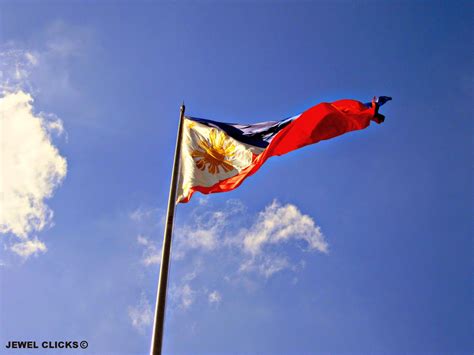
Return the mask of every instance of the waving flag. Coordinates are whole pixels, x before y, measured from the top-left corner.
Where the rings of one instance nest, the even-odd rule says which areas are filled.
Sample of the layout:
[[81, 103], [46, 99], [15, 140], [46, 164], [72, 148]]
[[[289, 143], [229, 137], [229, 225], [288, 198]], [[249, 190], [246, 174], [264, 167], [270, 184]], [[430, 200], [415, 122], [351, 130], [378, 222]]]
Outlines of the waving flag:
[[224, 123], [205, 119], [189, 117], [184, 118], [183, 126], [177, 202], [188, 202], [194, 192], [198, 191], [205, 194], [229, 191], [235, 189], [249, 176], [255, 173], [269, 157], [284, 154], [313, 143], [332, 138], [351, 131], [364, 129], [373, 121], [380, 123], [384, 121], [384, 116], [378, 113], [379, 107], [392, 98], [382, 96], [369, 103], [364, 103], [354, 100], [341, 100], [331, 103], [321, 103], [298, 115], [279, 121], [269, 121], [249, 125]]

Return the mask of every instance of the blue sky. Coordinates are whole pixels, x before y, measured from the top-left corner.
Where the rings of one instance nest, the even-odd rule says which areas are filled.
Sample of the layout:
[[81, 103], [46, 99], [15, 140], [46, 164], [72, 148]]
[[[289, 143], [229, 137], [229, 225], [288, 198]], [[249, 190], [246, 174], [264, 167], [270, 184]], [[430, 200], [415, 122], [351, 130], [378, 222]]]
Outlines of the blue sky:
[[[184, 99], [189, 115], [231, 122], [247, 123], [285, 118], [321, 102], [347, 98], [369, 101], [373, 95], [390, 95], [395, 99], [382, 108], [387, 122], [272, 159], [235, 191], [205, 197], [196, 194], [190, 203], [177, 208], [164, 348], [166, 354], [448, 353], [472, 353], [472, 119], [472, 3], [439, 1], [269, 2], [49, 2], [2, 1], [0, 5], [1, 76], [4, 108], [2, 173], [4, 180], [2, 208], [0, 327], [0, 349], [10, 340], [87, 340], [90, 347], [77, 353], [104, 354], [146, 354], [149, 348], [160, 251], [179, 107]], [[296, 232], [281, 243], [263, 245], [258, 255], [249, 255], [242, 247], [242, 240], [260, 231], [264, 219], [285, 216], [289, 210], [294, 214], [280, 223], [304, 224], [313, 237], [323, 238], [329, 250], [313, 248]], [[18, 156], [26, 162], [18, 172], [10, 167]], [[29, 110], [27, 94], [34, 100]], [[13, 195], [6, 189], [17, 186]]]

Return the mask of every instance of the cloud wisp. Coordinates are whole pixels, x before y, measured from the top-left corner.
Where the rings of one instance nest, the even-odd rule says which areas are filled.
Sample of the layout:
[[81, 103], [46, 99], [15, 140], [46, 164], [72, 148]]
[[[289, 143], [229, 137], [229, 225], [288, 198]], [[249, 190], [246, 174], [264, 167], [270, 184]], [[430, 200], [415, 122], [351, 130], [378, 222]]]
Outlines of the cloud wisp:
[[208, 301], [210, 304], [219, 305], [222, 300], [222, 298], [221, 293], [216, 290], [214, 290], [208, 294]]
[[233, 217], [240, 218], [242, 214], [245, 214], [246, 208], [239, 200], [232, 199], [227, 201], [223, 209], [214, 210], [207, 204], [200, 204], [191, 214], [191, 220], [185, 224], [177, 226], [175, 234], [173, 258], [178, 259], [182, 259], [191, 250], [200, 250], [206, 252], [210, 252], [223, 247], [225, 241], [222, 237], [232, 228], [233, 224], [229, 223]]
[[136, 233], [136, 242], [138, 246], [142, 251], [142, 255], [140, 261], [141, 264], [148, 267], [158, 265], [161, 263], [161, 249], [162, 235], [159, 235], [162, 229], [164, 222], [164, 215], [162, 210], [158, 208], [148, 208], [142, 206], [128, 213], [128, 218], [134, 227]]
[[161, 263], [161, 246], [158, 246], [158, 244], [152, 241], [147, 237], [142, 235], [138, 235], [137, 239], [137, 243], [144, 248], [142, 257], [141, 262], [146, 266], [156, 265]]
[[42, 31], [32, 35], [29, 41], [6, 41], [0, 47], [0, 91], [14, 92], [20, 90], [28, 92], [35, 96], [41, 95], [41, 99], [53, 104], [58, 101], [73, 97], [77, 99], [79, 92], [72, 84], [70, 68], [74, 65], [74, 61], [80, 58], [85, 60], [86, 54], [95, 48], [94, 32], [89, 27], [73, 26], [61, 21], [54, 21]]
[[191, 287], [190, 283], [186, 282], [182, 284], [175, 284], [171, 285], [169, 297], [180, 310], [188, 310], [195, 301], [196, 297], [196, 291]]
[[17, 243], [13, 244], [11, 248], [12, 251], [24, 258], [28, 258], [32, 255], [37, 255], [40, 253], [45, 253], [47, 250], [46, 245], [35, 237], [35, 238]]
[[128, 313], [132, 326], [140, 332], [144, 332], [147, 327], [151, 326], [153, 319], [153, 311], [149, 301], [143, 293], [138, 304], [134, 306], [128, 307]]

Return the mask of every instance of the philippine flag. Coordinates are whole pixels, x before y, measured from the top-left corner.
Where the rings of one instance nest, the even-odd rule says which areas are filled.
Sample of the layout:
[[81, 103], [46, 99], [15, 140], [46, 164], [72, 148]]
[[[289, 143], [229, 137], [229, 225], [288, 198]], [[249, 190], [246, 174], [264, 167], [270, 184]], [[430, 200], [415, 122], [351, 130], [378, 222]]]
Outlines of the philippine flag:
[[270, 121], [247, 125], [226, 123], [191, 117], [184, 117], [183, 127], [177, 202], [187, 203], [195, 191], [206, 194], [234, 190], [249, 176], [255, 173], [269, 157], [282, 155], [296, 149], [344, 134], [351, 131], [364, 129], [373, 121], [380, 123], [384, 121], [384, 116], [378, 112], [379, 107], [391, 99], [390, 97], [382, 96], [369, 103], [364, 103], [354, 100], [341, 100], [330, 103], [321, 103], [295, 116], [279, 121]]

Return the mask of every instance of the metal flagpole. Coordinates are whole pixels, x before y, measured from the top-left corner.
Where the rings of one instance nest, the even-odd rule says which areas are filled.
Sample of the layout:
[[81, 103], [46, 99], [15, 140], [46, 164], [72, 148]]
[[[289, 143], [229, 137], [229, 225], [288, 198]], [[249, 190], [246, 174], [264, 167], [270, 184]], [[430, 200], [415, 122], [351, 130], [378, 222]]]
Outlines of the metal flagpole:
[[159, 280], [158, 284], [152, 340], [150, 355], [161, 355], [164, 325], [165, 310], [166, 300], [167, 284], [173, 228], [174, 215], [176, 202], [176, 192], [179, 168], [182, 136], [182, 129], [184, 118], [185, 106], [183, 102], [180, 108], [180, 116], [175, 150], [174, 161], [171, 180], [166, 221], [164, 236]]

